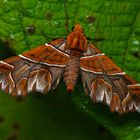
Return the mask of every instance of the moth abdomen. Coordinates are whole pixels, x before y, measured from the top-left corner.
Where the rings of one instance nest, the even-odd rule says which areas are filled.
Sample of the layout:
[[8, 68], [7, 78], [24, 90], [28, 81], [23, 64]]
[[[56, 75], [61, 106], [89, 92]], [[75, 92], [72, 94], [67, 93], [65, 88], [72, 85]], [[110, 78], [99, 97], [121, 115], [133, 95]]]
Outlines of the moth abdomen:
[[80, 66], [79, 61], [79, 57], [75, 56], [70, 56], [69, 59], [69, 61], [65, 68], [64, 73], [64, 81], [67, 88], [68, 93], [69, 92], [72, 92], [73, 91], [79, 75]]

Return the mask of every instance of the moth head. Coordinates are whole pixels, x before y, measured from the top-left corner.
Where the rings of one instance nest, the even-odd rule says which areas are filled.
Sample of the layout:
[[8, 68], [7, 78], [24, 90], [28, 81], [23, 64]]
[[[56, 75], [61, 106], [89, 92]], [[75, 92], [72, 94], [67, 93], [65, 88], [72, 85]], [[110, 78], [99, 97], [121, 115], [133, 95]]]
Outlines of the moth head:
[[78, 31], [83, 33], [84, 31], [81, 25], [80, 24], [76, 24], [73, 30], [74, 31]]
[[73, 30], [67, 37], [67, 44], [66, 42], [67, 45], [66, 46], [68, 49], [78, 51], [82, 53], [83, 52], [87, 49], [87, 40], [85, 36], [84, 31], [81, 25], [80, 24], [76, 24]]

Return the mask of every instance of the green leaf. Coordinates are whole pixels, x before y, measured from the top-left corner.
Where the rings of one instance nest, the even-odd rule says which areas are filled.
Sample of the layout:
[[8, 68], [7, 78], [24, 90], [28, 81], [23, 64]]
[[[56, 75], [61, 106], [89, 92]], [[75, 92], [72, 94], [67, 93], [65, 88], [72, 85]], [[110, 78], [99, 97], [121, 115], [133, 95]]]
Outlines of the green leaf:
[[[84, 28], [86, 36], [92, 39], [96, 46], [110, 57], [119, 66], [126, 72], [135, 79], [140, 82], [140, 34], [140, 4], [139, 0], [58, 0], [0, 0], [0, 57], [4, 58], [27, 51], [54, 38], [61, 37], [66, 37], [76, 23], [80, 23]], [[66, 98], [67, 94], [63, 83], [55, 90], [44, 96], [30, 95], [23, 100], [17, 101], [10, 97], [3, 94], [0, 95], [0, 139], [4, 140], [9, 139], [18, 139], [23, 140], [27, 139], [31, 140], [42, 139], [79, 139], [83, 140], [92, 139], [107, 139], [130, 140], [136, 140], [140, 139], [140, 118], [138, 113], [130, 113], [126, 115], [120, 116], [116, 113], [110, 113], [108, 107], [100, 104], [92, 104], [89, 98], [85, 96], [82, 89], [82, 85], [78, 83], [74, 93], [68, 101]], [[12, 55], [7, 51], [12, 49]]]

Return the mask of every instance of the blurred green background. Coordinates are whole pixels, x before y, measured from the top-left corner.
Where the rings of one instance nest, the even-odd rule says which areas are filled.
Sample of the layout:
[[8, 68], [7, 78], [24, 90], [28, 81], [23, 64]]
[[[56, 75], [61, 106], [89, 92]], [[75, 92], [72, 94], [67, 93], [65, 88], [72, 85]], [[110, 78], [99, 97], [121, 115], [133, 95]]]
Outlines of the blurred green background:
[[[110, 57], [119, 66], [126, 72], [140, 83], [140, 13], [140, 0], [62, 0], [0, 0], [0, 59], [2, 59], [25, 52], [35, 47], [40, 44], [51, 41], [53, 38], [62, 37], [66, 37], [76, 23], [80, 23], [83, 27], [86, 35], [96, 46]], [[110, 113], [108, 107], [101, 104], [92, 104], [89, 98], [84, 95], [81, 82], [79, 81], [73, 94], [67, 99], [67, 93], [63, 82], [60, 82], [59, 86], [53, 91], [46, 95], [35, 94], [31, 94], [25, 98], [17, 98], [6, 95], [1, 90], [0, 99], [0, 140], [39, 140], [37, 139], [45, 140], [49, 139], [50, 140], [76, 140], [78, 139], [83, 140], [96, 139], [101, 140], [105, 139], [118, 140], [140, 140], [140, 114], [136, 113], [131, 113], [121, 116], [116, 113]]]

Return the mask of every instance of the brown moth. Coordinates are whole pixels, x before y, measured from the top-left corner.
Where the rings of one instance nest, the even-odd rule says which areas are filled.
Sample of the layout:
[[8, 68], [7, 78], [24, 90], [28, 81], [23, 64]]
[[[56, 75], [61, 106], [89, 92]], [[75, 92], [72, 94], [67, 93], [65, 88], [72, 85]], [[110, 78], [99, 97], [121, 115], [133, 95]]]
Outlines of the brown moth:
[[87, 40], [82, 29], [81, 25], [76, 24], [74, 30], [68, 35], [66, 39], [61, 38], [53, 41], [48, 44], [42, 45], [27, 52], [21, 55], [13, 57], [0, 61], [0, 88], [7, 93], [14, 95], [25, 95], [32, 91], [37, 91], [43, 93], [47, 93], [50, 89], [55, 89], [59, 82], [62, 77], [63, 77], [68, 93], [73, 91], [80, 73], [81, 73], [82, 81], [83, 85], [86, 95], [90, 97], [93, 102], [102, 102], [108, 105], [111, 111], [116, 111], [120, 113], [125, 113], [129, 111], [136, 111], [140, 112], [140, 84], [138, 84], [124, 72], [118, 67], [103, 53]]

